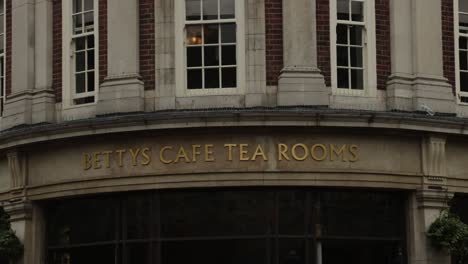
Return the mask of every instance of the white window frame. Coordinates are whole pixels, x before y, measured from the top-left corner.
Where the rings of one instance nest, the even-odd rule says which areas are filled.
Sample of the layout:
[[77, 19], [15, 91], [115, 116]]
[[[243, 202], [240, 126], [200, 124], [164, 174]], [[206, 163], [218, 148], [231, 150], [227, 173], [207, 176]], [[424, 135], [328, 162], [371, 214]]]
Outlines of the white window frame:
[[[246, 38], [245, 33], [245, 13], [244, 0], [235, 0], [235, 21], [237, 30], [236, 31], [236, 37], [237, 43], [236, 45], [237, 67], [236, 71], [237, 75], [237, 87], [235, 88], [194, 89], [187, 89], [186, 62], [185, 31], [186, 22], [185, 5], [185, 0], [174, 0], [175, 6], [175, 72], [176, 96], [181, 97], [197, 96], [216, 95], [240, 95], [244, 94], [245, 86], [245, 76], [246, 72], [245, 57], [246, 50], [245, 45]], [[217, 19], [209, 22], [217, 23]], [[193, 24], [197, 24], [195, 21]]]
[[338, 89], [337, 70], [337, 48], [336, 29], [339, 21], [337, 19], [337, 0], [330, 0], [330, 39], [331, 71], [332, 91], [333, 95], [356, 96], [373, 97], [377, 97], [377, 85], [376, 40], [375, 17], [375, 4], [374, 0], [353, 0], [363, 2], [364, 22], [358, 22], [342, 21], [346, 24], [350, 24], [363, 25], [363, 64], [364, 70], [363, 83], [364, 89], [360, 90], [346, 89]]
[[95, 80], [94, 92], [87, 94], [90, 96], [94, 96], [94, 102], [82, 104], [75, 104], [73, 99], [80, 99], [75, 97], [76, 90], [75, 87], [74, 67], [73, 52], [74, 52], [73, 45], [74, 45], [72, 29], [73, 25], [72, 18], [72, 0], [62, 0], [62, 76], [62, 105], [63, 109], [78, 108], [86, 107], [90, 105], [94, 105], [98, 102], [99, 88], [99, 0], [93, 0], [94, 12], [94, 52], [95, 60], [94, 64], [95, 74]]
[[[454, 49], [455, 61], [455, 82], [457, 98], [457, 103], [461, 105], [468, 105], [468, 102], [462, 102], [461, 97], [468, 97], [468, 92], [461, 91], [460, 68], [459, 44], [459, 39], [461, 35], [459, 32], [459, 2], [458, 0], [454, 0], [453, 2], [454, 8], [454, 41], [455, 45]], [[463, 34], [463, 36], [468, 36], [468, 34]]]

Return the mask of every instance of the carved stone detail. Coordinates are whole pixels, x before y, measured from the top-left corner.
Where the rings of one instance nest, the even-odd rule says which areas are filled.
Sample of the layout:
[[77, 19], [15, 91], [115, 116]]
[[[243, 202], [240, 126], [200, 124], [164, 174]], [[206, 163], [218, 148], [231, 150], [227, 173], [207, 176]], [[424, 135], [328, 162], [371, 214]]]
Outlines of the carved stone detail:
[[[446, 158], [446, 154], [445, 150], [446, 140], [445, 138], [431, 136], [424, 139], [422, 143], [422, 163], [423, 172], [425, 176], [440, 176], [444, 177], [447, 176]], [[438, 183], [441, 178], [434, 177], [430, 177], [429, 179], [435, 179]]]
[[27, 183], [27, 172], [26, 155], [23, 153], [16, 151], [7, 154], [9, 170], [10, 174], [11, 182], [11, 188], [14, 189], [20, 188], [24, 187]]

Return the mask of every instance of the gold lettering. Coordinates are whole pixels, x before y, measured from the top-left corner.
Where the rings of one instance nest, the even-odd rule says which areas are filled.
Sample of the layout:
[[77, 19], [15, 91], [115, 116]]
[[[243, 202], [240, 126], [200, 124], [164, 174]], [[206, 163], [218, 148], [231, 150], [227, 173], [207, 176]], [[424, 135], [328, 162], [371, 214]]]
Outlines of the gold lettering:
[[192, 145], [192, 162], [196, 162], [197, 161], [197, 157], [201, 155], [200, 149], [201, 147], [201, 145]]
[[239, 153], [239, 157], [240, 161], [248, 161], [251, 159], [246, 155], [248, 155], [248, 151], [249, 150], [245, 149], [249, 147], [249, 144], [239, 144], [240, 149]]
[[356, 145], [351, 145], [349, 149], [349, 151], [351, 154], [351, 158], [349, 160], [350, 162], [354, 162], [358, 161], [359, 157], [358, 159], [358, 146]]
[[101, 153], [99, 152], [94, 152], [93, 155], [93, 169], [100, 169], [101, 167], [101, 165], [99, 164], [101, 161], [99, 157], [100, 154], [101, 156]]
[[205, 162], [211, 162], [215, 161], [215, 158], [213, 156], [213, 149], [214, 145], [212, 144], [206, 144], [205, 147]]
[[88, 170], [92, 168], [92, 158], [88, 153], [84, 153], [82, 157], [82, 162], [83, 168], [84, 170]]
[[170, 146], [166, 146], [164, 147], [160, 150], [160, 161], [165, 164], [168, 164], [173, 163], [173, 160], [171, 160], [165, 159], [165, 151], [174, 149]]
[[179, 149], [178, 153], [174, 162], [174, 163], [178, 163], [181, 159], [185, 159], [186, 164], [187, 163], [191, 162], [190, 161], [185, 151], [184, 147], [181, 146]]
[[254, 161], [256, 160], [258, 156], [262, 156], [263, 160], [266, 161], [268, 160], [261, 145], [257, 145], [257, 147], [253, 156], [251, 160]]
[[145, 147], [147, 148], [143, 148], [142, 153], [142, 155], [144, 159], [145, 160], [141, 162], [141, 165], [146, 166], [150, 164], [151, 162], [151, 148]]
[[123, 166], [123, 154], [127, 151], [124, 149], [120, 149], [122, 150], [118, 150], [114, 151], [118, 154], [118, 166], [121, 167]]
[[336, 149], [334, 144], [330, 144], [330, 160], [333, 161], [335, 160], [335, 157], [340, 156], [342, 161], [346, 161], [346, 153], [347, 145], [342, 145], [342, 147], [338, 150]]
[[283, 159], [283, 158], [288, 161], [290, 161], [291, 160], [289, 156], [287, 154], [288, 150], [288, 146], [285, 144], [278, 144], [278, 158], [281, 162]]
[[114, 151], [103, 151], [102, 154], [105, 155], [105, 164], [106, 168], [110, 168], [110, 154], [114, 153], [112, 152]]
[[[321, 144], [316, 144], [312, 146], [311, 150], [311, 154], [312, 158], [316, 161], [322, 161], [326, 159], [328, 155], [327, 153], [327, 149], [325, 145]], [[320, 148], [322, 149], [322, 156], [318, 157], [316, 155], [315, 149]]]
[[131, 155], [132, 159], [132, 164], [133, 166], [137, 166], [137, 159], [140, 152], [140, 148], [137, 148], [135, 152], [131, 147], [129, 150], [129, 151]]
[[[293, 158], [298, 161], [304, 161], [308, 156], [309, 155], [307, 146], [304, 144], [295, 144], [292, 148], [291, 155], [292, 153]], [[296, 149], [300, 147], [301, 148], [302, 148], [304, 153], [303, 156], [298, 156]]]
[[234, 147], [237, 147], [237, 144], [226, 144], [225, 143], [224, 148], [228, 148], [228, 156], [227, 160], [230, 161], [234, 160], [233, 159], [233, 151], [232, 151]]

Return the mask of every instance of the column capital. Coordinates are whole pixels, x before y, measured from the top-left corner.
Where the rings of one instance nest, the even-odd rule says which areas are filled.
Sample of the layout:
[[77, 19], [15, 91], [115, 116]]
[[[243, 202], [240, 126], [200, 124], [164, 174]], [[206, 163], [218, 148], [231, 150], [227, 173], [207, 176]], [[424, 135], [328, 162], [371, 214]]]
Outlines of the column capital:
[[453, 197], [454, 193], [446, 191], [438, 190], [418, 190], [416, 193], [416, 197], [417, 205], [419, 209], [437, 209], [441, 210], [448, 209], [449, 207], [448, 203], [451, 199]]

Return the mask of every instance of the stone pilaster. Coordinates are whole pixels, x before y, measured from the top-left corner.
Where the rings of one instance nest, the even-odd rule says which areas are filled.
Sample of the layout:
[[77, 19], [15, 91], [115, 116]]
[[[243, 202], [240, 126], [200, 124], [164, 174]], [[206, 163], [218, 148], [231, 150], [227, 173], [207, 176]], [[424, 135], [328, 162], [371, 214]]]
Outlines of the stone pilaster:
[[32, 98], [32, 123], [51, 123], [55, 121], [55, 95], [52, 86], [52, 56], [53, 48], [52, 37], [53, 33], [52, 28], [52, 0], [35, 0], [35, 32], [40, 32], [40, 34], [35, 34], [35, 79], [34, 92]]
[[32, 263], [45, 264], [45, 222], [42, 208], [38, 205], [30, 202], [23, 198], [15, 198], [5, 204], [4, 209], [10, 216], [11, 227], [15, 232], [17, 236], [24, 245], [24, 252], [23, 257], [13, 264], [27, 264]]
[[451, 87], [443, 73], [443, 57], [441, 15], [441, 0], [396, 0], [391, 2], [391, 16], [392, 66], [392, 74], [389, 81], [387, 90], [388, 98], [387, 104], [390, 110], [425, 111], [429, 110], [433, 112], [455, 113], [455, 101]]
[[2, 123], [3, 128], [10, 128], [18, 125], [31, 124], [32, 120], [32, 95], [34, 87], [35, 65], [35, 58], [34, 54], [35, 44], [34, 37], [35, 39], [35, 0], [26, 0], [24, 1], [12, 1], [12, 48], [11, 52], [12, 56], [11, 83], [11, 94], [7, 95]]
[[[13, 44], [12, 49], [12, 93], [8, 95], [5, 103], [4, 116], [2, 123], [2, 128], [5, 129], [19, 125], [26, 125], [36, 123], [52, 123], [55, 119], [55, 97], [52, 87], [52, 0], [29, 0], [25, 1], [12, 1], [12, 40]], [[40, 31], [40, 35], [35, 33]]]
[[139, 1], [117, 0], [108, 1], [108, 67], [108, 75], [99, 90], [99, 101], [97, 105], [97, 115], [125, 112], [137, 112], [144, 111], [144, 83], [140, 80], [139, 69]]
[[316, 24], [316, 8], [315, 1], [307, 0], [297, 0], [293, 1], [287, 0], [283, 0], [283, 11], [284, 67], [279, 78], [278, 91], [278, 105], [284, 106], [291, 105], [329, 105], [329, 92], [326, 87], [324, 78], [317, 66]]
[[447, 201], [454, 195], [445, 191], [431, 190], [421, 190], [416, 193], [412, 194], [409, 201], [408, 220], [409, 225], [408, 232], [408, 264], [450, 264], [450, 256], [445, 252], [435, 249], [427, 238], [426, 233], [429, 227], [440, 214], [441, 210], [448, 208]]

